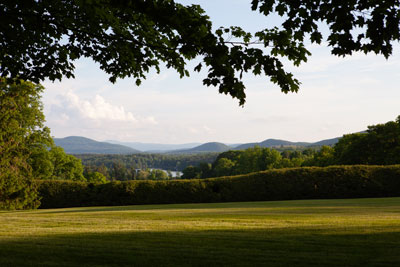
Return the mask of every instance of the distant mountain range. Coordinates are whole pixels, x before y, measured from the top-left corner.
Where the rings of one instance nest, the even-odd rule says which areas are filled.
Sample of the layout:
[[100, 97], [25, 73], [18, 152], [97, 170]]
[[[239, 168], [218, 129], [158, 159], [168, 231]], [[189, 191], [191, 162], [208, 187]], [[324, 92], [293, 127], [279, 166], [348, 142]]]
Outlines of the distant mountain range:
[[97, 154], [129, 154], [140, 153], [141, 151], [126, 146], [104, 142], [99, 142], [88, 138], [77, 136], [71, 136], [63, 138], [54, 138], [55, 145], [62, 147], [66, 153], [71, 154], [86, 154], [90, 153]]
[[197, 143], [175, 144], [164, 144], [152, 143], [130, 142], [123, 142], [112, 140], [106, 140], [105, 142], [111, 143], [113, 144], [117, 144], [133, 148], [138, 150], [147, 152], [160, 153], [175, 150], [179, 150], [190, 149], [195, 147], [201, 145], [201, 143]]
[[249, 148], [257, 145], [261, 147], [274, 148], [290, 148], [315, 147], [325, 145], [333, 145], [339, 141], [340, 137], [318, 141], [313, 143], [307, 142], [294, 142], [276, 139], [268, 139], [261, 142], [240, 144], [241, 145], [227, 145], [223, 143], [215, 142], [211, 142], [203, 144], [196, 143], [178, 144], [158, 144], [150, 143], [128, 142], [111, 141], [105, 142], [96, 141], [88, 138], [76, 136], [69, 136], [71, 137], [59, 138], [54, 138], [55, 144], [64, 148], [65, 152], [71, 154], [133, 154], [146, 152], [147, 153], [189, 154], [211, 152], [222, 152], [230, 150], [240, 150]]
[[168, 153], [173, 154], [191, 154], [195, 153], [214, 152], [223, 152], [231, 149], [233, 148], [225, 144], [217, 142], [209, 142], [189, 149], [179, 150], [168, 151]]
[[294, 148], [297, 147], [312, 147], [319, 146], [328, 145], [328, 146], [336, 144], [340, 138], [341, 137], [336, 137], [338, 138], [327, 139], [312, 143], [308, 142], [293, 142], [284, 140], [274, 139], [268, 139], [258, 143], [248, 143], [240, 145], [234, 148], [236, 150], [246, 149], [254, 146], [257, 145], [261, 147], [270, 148], [292, 147]]
[[248, 143], [240, 145], [236, 147], [235, 146], [235, 150], [247, 149], [248, 148], [253, 147], [256, 145], [267, 148], [278, 147], [302, 147], [310, 145], [310, 143], [302, 142], [292, 142], [284, 140], [274, 139], [268, 139], [258, 143]]
[[339, 140], [342, 137], [337, 137], [335, 138], [322, 140], [311, 144], [310, 146], [322, 146], [326, 145], [330, 146], [336, 144]]

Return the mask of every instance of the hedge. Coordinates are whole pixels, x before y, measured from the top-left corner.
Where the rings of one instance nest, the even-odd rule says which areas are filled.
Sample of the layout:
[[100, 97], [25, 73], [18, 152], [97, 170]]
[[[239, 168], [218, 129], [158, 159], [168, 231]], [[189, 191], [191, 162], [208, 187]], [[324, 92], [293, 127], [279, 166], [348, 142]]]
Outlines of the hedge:
[[105, 184], [91, 184], [80, 182], [48, 180], [39, 182], [39, 194], [41, 198], [41, 208], [52, 208], [90, 206], [105, 206], [143, 204], [192, 203], [254, 201], [309, 199], [354, 198], [377, 197], [391, 197], [400, 196], [400, 165], [384, 166], [353, 165], [353, 166], [310, 167], [272, 170], [229, 177], [205, 179], [158, 181], [139, 181], [113, 182]]

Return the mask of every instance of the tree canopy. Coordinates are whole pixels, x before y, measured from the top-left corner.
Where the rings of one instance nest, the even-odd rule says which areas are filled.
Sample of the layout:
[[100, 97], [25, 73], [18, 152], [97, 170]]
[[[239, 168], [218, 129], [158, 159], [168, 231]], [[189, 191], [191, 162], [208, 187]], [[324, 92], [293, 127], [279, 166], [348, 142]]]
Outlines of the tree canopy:
[[369, 126], [367, 131], [368, 132], [344, 135], [335, 146], [334, 156], [338, 164], [372, 164], [381, 165], [400, 164], [400, 117], [399, 115], [395, 121], [390, 121], [386, 123]]
[[0, 27], [0, 76], [27, 80], [37, 83], [46, 79], [55, 80], [74, 76], [74, 60], [83, 57], [91, 58], [100, 65], [101, 69], [110, 75], [110, 81], [114, 82], [119, 78], [134, 77], [138, 86], [149, 70], [154, 68], [159, 72], [161, 63], [176, 70], [181, 77], [188, 76], [187, 62], [199, 56], [203, 59], [193, 70], [198, 71], [206, 67], [208, 74], [203, 80], [204, 85], [218, 87], [220, 93], [228, 94], [237, 99], [243, 106], [246, 96], [242, 75], [246, 72], [269, 77], [272, 82], [277, 84], [284, 93], [298, 91], [300, 83], [291, 73], [286, 71], [281, 58], [289, 59], [295, 66], [306, 61], [310, 53], [305, 47], [306, 42], [320, 43], [324, 40], [322, 32], [319, 27], [322, 22], [329, 26], [329, 33], [326, 39], [334, 54], [341, 56], [350, 55], [357, 50], [366, 53], [373, 52], [387, 57], [391, 55], [393, 48], [392, 44], [400, 38], [399, 24], [400, 20], [399, 0], [378, 1], [366, 0], [340, 1], [316, 0], [293, 1], [271, 0], [251, 0], [251, 8], [267, 16], [275, 13], [285, 18], [281, 27], [267, 28], [254, 34], [247, 32], [239, 27], [220, 28], [213, 32], [211, 20], [199, 5], [186, 6], [170, 0], [133, 0], [129, 1], [103, 0], [59, 0], [23, 1], [5, 0], [0, 2], [0, 16], [2, 20]]
[[[40, 203], [36, 191], [35, 179], [60, 179], [80, 181], [87, 181], [83, 175], [83, 168], [81, 160], [71, 155], [67, 155], [61, 147], [54, 146], [53, 140], [50, 135], [50, 129], [44, 126], [45, 121], [43, 111], [43, 106], [40, 100], [40, 95], [44, 88], [40, 85], [20, 80], [13, 83], [7, 82], [5, 78], [0, 78], [0, 209], [16, 209], [35, 208]], [[93, 177], [93, 179], [96, 183], [101, 177]]]
[[[52, 142], [48, 128], [44, 127], [44, 116], [42, 112], [42, 105], [40, 101], [40, 93], [44, 87], [28, 82], [21, 81], [19, 85], [6, 83], [4, 78], [0, 78], [0, 184], [0, 209], [10, 209], [33, 208], [39, 204], [35, 186], [33, 182], [32, 166], [29, 163], [29, 158], [32, 152], [47, 144]], [[43, 165], [43, 170], [47, 171], [47, 167]]]

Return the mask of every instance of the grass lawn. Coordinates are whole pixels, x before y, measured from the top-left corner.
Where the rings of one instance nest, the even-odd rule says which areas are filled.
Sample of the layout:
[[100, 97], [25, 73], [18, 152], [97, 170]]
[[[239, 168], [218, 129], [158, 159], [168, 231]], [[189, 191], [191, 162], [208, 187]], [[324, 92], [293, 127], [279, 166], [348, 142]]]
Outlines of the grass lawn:
[[379, 199], [321, 200], [204, 204], [159, 205], [78, 208], [7, 212], [0, 212], [0, 266], [183, 266], [219, 266], [223, 265], [236, 266], [400, 266], [400, 197]]

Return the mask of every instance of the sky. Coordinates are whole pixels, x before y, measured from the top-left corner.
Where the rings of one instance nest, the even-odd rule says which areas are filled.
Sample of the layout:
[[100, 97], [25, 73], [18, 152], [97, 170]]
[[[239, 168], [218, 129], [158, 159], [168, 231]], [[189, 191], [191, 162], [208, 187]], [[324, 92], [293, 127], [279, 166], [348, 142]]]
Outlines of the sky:
[[[169, 144], [216, 142], [233, 143], [259, 142], [269, 138], [312, 142], [340, 136], [344, 134], [365, 130], [367, 126], [394, 120], [400, 113], [400, 61], [399, 44], [395, 46], [393, 55], [387, 60], [382, 56], [358, 54], [343, 58], [339, 58], [330, 54], [330, 50], [326, 44], [307, 46], [312, 53], [307, 63], [303, 63], [300, 67], [294, 67], [289, 63], [284, 66], [302, 82], [299, 93], [282, 94], [279, 87], [270, 83], [268, 77], [248, 75], [244, 76], [247, 97], [244, 107], [240, 107], [238, 101], [227, 95], [218, 94], [218, 88], [202, 86], [202, 81], [207, 72], [191, 73], [191, 77], [180, 78], [174, 71], [162, 68], [160, 75], [152, 71], [138, 88], [133, 79], [118, 80], [115, 84], [108, 82], [108, 75], [100, 70], [98, 65], [89, 59], [81, 59], [75, 62], [75, 79], [64, 79], [60, 82], [44, 81], [45, 91], [42, 97], [47, 124], [53, 137], [82, 136], [100, 141], [111, 140], [130, 142], [162, 143]], [[184, 4], [200, 4], [210, 17], [215, 29], [221, 26], [240, 26], [247, 31], [254, 32], [278, 23], [278, 17], [266, 17], [250, 10], [250, 1], [237, 0], [199, 1], [180, 0]], [[194, 64], [190, 63], [189, 68], [193, 68]]]

